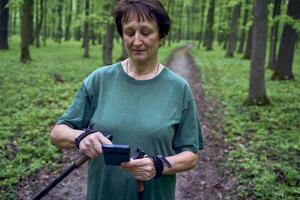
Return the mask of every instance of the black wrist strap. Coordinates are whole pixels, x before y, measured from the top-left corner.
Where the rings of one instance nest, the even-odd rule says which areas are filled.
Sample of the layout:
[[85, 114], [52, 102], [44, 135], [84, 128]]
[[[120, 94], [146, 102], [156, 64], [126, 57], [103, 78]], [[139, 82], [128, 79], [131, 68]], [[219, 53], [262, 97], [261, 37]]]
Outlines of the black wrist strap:
[[80, 149], [79, 145], [80, 145], [81, 140], [83, 139], [90, 134], [97, 132], [98, 131], [94, 130], [87, 128], [88, 129], [83, 129], [84, 132], [79, 135], [75, 140], [75, 145], [77, 149]]
[[162, 176], [163, 174], [163, 170], [165, 165], [169, 168], [171, 168], [172, 167], [170, 163], [165, 157], [161, 155], [156, 155], [158, 156], [152, 156], [151, 158], [153, 162], [155, 168], [156, 174], [154, 178], [157, 178]]

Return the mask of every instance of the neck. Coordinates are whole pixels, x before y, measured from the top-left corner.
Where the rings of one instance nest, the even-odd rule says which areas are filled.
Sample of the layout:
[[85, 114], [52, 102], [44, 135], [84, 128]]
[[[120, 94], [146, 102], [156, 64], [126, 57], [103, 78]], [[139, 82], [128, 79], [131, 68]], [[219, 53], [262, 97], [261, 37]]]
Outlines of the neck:
[[145, 75], [153, 73], [155, 71], [157, 71], [158, 66], [159, 68], [159, 63], [157, 59], [152, 60], [152, 61], [147, 62], [143, 62], [141, 63], [132, 61], [129, 57], [126, 61], [127, 67], [127, 71], [133, 73], [137, 75]]
[[142, 63], [138, 63], [132, 62], [132, 61], [129, 57], [128, 59], [124, 61], [124, 69], [128, 75], [138, 80], [147, 80], [156, 77], [160, 70], [160, 65], [158, 61], [156, 60], [152, 62]]

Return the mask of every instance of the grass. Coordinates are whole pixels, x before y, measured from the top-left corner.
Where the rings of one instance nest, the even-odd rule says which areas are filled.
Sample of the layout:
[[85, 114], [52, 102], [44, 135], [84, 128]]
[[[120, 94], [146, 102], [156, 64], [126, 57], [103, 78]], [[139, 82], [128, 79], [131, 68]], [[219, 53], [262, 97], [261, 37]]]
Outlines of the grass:
[[[0, 52], [0, 102], [1, 102], [0, 115], [0, 195], [6, 199], [13, 199], [14, 185], [23, 178], [30, 175], [45, 166], [54, 169], [56, 165], [56, 161], [60, 154], [57, 148], [51, 145], [49, 139], [49, 135], [51, 128], [57, 120], [70, 104], [75, 93], [84, 78], [94, 70], [102, 65], [101, 51], [102, 46], [90, 46], [90, 54], [91, 58], [87, 59], [82, 57], [83, 52], [80, 42], [71, 41], [58, 44], [50, 40], [46, 47], [37, 48], [31, 47], [31, 54], [33, 61], [28, 64], [22, 64], [19, 60], [19, 41], [17, 37], [13, 37], [10, 42], [10, 50]], [[160, 51], [160, 60], [166, 60], [167, 56], [171, 53], [171, 48], [176, 48], [176, 45], [171, 47], [162, 47]], [[121, 45], [116, 41], [114, 45], [113, 59], [116, 60], [119, 56], [121, 52]]]
[[224, 110], [223, 122], [226, 133], [225, 138], [227, 145], [234, 149], [229, 154], [228, 162], [226, 165], [232, 169], [240, 184], [237, 191], [233, 191], [241, 198], [246, 199], [300, 199], [300, 126], [299, 124], [300, 114], [300, 49], [296, 50], [293, 70], [296, 81], [270, 81], [271, 73], [270, 69], [266, 71], [266, 79], [267, 95], [272, 104], [269, 106], [261, 107], [255, 106], [247, 107], [243, 106], [243, 102], [247, 98], [249, 81], [250, 61], [241, 59], [241, 55], [237, 55], [234, 59], [224, 58], [226, 52], [216, 46], [214, 51], [193, 50], [193, 54], [196, 62], [201, 72], [204, 83], [205, 96], [209, 100], [216, 100], [220, 102]]

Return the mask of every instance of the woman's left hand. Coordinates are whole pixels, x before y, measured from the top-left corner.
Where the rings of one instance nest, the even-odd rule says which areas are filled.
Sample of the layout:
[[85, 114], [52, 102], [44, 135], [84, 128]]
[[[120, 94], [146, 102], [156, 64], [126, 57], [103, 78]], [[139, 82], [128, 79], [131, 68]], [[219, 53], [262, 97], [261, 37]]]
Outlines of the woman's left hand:
[[151, 179], [156, 175], [155, 168], [153, 162], [151, 158], [143, 158], [139, 159], [132, 159], [128, 162], [124, 162], [121, 164], [121, 168], [131, 173], [137, 180], [146, 181]]

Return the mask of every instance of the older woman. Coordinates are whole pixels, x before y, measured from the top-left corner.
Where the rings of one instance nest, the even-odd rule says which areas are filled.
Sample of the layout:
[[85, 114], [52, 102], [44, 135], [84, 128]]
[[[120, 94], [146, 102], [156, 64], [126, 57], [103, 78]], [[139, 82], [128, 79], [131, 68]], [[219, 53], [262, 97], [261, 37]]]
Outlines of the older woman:
[[[193, 168], [198, 160], [197, 152], [203, 148], [200, 124], [192, 92], [186, 81], [159, 63], [158, 58], [158, 50], [170, 28], [170, 21], [167, 13], [159, 0], [121, 0], [116, 7], [114, 14], [117, 30], [122, 38], [129, 57], [122, 62], [99, 68], [85, 79], [72, 104], [59, 120], [51, 133], [51, 142], [61, 148], [77, 148], [90, 158], [88, 170], [88, 190], [87, 199], [120, 200], [130, 200], [137, 199], [136, 192], [136, 180], [145, 181], [145, 199], [163, 199], [170, 200], [175, 198], [176, 173]], [[101, 144], [112, 144], [104, 135], [105, 132], [113, 135], [115, 144], [128, 144], [134, 150], [139, 147], [145, 151], [148, 157], [122, 163], [120, 167], [105, 165], [102, 155]], [[88, 132], [82, 130], [87, 127], [96, 131]], [[166, 162], [171, 165], [166, 168], [165, 163]]]

